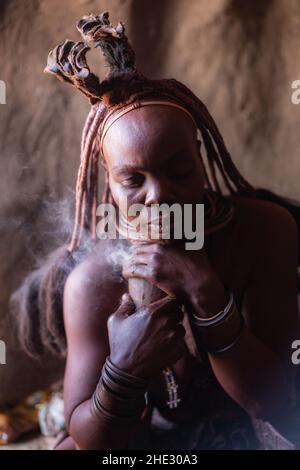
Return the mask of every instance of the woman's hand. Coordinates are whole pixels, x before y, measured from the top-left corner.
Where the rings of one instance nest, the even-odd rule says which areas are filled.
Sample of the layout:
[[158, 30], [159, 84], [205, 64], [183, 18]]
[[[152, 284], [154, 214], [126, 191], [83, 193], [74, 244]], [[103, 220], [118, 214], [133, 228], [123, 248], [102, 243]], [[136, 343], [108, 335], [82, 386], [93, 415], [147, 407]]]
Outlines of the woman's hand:
[[186, 250], [182, 244], [173, 244], [163, 245], [155, 243], [140, 243], [133, 246], [130, 258], [123, 266], [123, 275], [126, 279], [133, 278], [142, 278], [155, 285], [165, 292], [171, 297], [175, 297], [182, 302], [186, 302], [192, 306], [195, 314], [201, 317], [212, 315], [223, 309], [228, 301], [228, 297], [222, 284], [216, 273], [213, 269], [204, 250], [190, 251], [192, 250]]
[[176, 300], [168, 298], [167, 296], [152, 303], [149, 306], [136, 309], [133, 301], [129, 294], [122, 295], [122, 302], [118, 310], [111, 315], [108, 320], [108, 328], [110, 348], [110, 356], [113, 363], [122, 370], [136, 376], [141, 377], [150, 378], [163, 369], [175, 363], [183, 354], [185, 350], [185, 345], [183, 338], [185, 334], [185, 330], [181, 323], [183, 315]]

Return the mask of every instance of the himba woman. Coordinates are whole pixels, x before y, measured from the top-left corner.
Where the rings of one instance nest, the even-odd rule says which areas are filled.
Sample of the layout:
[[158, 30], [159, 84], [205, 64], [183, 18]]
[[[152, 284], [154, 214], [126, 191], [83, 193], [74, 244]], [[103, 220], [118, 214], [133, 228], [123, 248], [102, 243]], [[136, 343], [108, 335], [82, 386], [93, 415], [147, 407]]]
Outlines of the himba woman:
[[[66, 431], [57, 442], [55, 449], [260, 449], [256, 423], [266, 423], [279, 447], [296, 443], [290, 426], [296, 405], [295, 369], [291, 361], [291, 343], [299, 334], [297, 286], [298, 228], [290, 212], [278, 204], [258, 198], [258, 192], [241, 175], [233, 163], [218, 128], [205, 106], [186, 86], [174, 79], [149, 80], [136, 68], [134, 55], [121, 22], [114, 29], [106, 13], [84, 17], [77, 26], [83, 38], [83, 42], [66, 41], [50, 52], [46, 71], [74, 86], [89, 98], [92, 106], [82, 134], [81, 157], [76, 188], [76, 210], [73, 234], [68, 244], [51, 255], [45, 269], [33, 271], [24, 283], [18, 314], [20, 338], [28, 353], [36, 356], [48, 350], [66, 358], [64, 393]], [[124, 238], [105, 240], [97, 238], [96, 219], [99, 161], [105, 173], [105, 186], [101, 202], [111, 203], [122, 212], [124, 199], [129, 205], [139, 203], [149, 207], [154, 204], [205, 204], [205, 240], [203, 250], [186, 250], [182, 243], [132, 243]], [[130, 278], [143, 279], [163, 292], [163, 297], [138, 308], [127, 290]], [[86, 64], [86, 53], [92, 47], [101, 48], [110, 70], [102, 83]], [[105, 253], [121, 244], [131, 247], [129, 257], [121, 268], [121, 278], [116, 279], [114, 267]]]

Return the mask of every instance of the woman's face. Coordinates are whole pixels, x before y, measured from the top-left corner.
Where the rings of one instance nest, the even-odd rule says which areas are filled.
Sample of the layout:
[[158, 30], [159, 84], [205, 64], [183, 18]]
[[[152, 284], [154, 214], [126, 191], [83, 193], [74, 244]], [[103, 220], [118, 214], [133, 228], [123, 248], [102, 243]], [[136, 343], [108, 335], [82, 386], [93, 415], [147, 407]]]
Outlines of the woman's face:
[[180, 205], [201, 203], [204, 186], [204, 176], [200, 159], [195, 126], [189, 116], [179, 109], [160, 105], [155, 105], [134, 109], [120, 118], [111, 126], [106, 135], [103, 144], [103, 150], [105, 161], [109, 175], [109, 182], [112, 195], [115, 202], [126, 217], [125, 208], [138, 203], [147, 206], [154, 204], [168, 204], [179, 203]]

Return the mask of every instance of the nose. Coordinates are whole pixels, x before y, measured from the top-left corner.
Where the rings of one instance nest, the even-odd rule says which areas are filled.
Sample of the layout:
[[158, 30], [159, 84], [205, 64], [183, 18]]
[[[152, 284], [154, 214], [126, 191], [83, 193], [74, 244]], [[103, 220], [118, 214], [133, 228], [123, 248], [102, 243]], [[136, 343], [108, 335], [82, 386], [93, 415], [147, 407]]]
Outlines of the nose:
[[159, 181], [154, 181], [150, 182], [147, 189], [147, 193], [145, 199], [145, 206], [149, 206], [153, 204], [161, 204], [165, 203], [170, 205], [176, 202], [176, 197], [173, 190], [164, 179]]

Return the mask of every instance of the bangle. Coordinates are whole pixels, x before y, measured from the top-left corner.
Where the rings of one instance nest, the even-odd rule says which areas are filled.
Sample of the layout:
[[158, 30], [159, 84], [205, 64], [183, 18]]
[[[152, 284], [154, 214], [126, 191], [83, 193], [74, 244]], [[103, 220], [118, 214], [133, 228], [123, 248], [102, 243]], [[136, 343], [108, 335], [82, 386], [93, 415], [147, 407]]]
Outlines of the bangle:
[[135, 376], [123, 371], [116, 366], [111, 360], [109, 356], [108, 356], [105, 363], [105, 367], [108, 373], [112, 378], [116, 377], [117, 381], [121, 381], [124, 384], [126, 384], [131, 387], [137, 388], [143, 388], [143, 389], [147, 387], [148, 380]]
[[106, 386], [106, 388], [116, 395], [122, 398], [128, 398], [138, 396], [145, 391], [145, 387], [136, 387], [135, 384], [129, 384], [125, 382], [122, 382], [122, 378], [116, 374], [111, 375], [108, 370], [104, 365], [101, 376]]
[[98, 418], [106, 422], [118, 424], [138, 421], [146, 405], [146, 394], [147, 380], [133, 376], [121, 370], [113, 364], [108, 356], [102, 369], [102, 374], [95, 391], [90, 401], [90, 405], [91, 413]]
[[126, 399], [119, 397], [106, 388], [104, 382], [101, 378], [97, 386], [96, 391], [93, 395], [93, 409], [99, 417], [99, 410], [102, 414], [100, 415], [111, 416], [112, 420], [135, 420], [138, 415], [139, 417], [145, 406], [145, 402], [143, 394], [138, 397], [126, 398]]
[[147, 386], [147, 380], [143, 379], [137, 377], [124, 372], [115, 366], [111, 361], [108, 356], [102, 370], [102, 378], [105, 382], [108, 388], [115, 393], [126, 398], [128, 396], [139, 396], [141, 392], [144, 392]]
[[94, 394], [93, 396], [90, 407], [92, 415], [104, 422], [110, 424], [119, 425], [133, 423], [137, 422], [140, 418], [142, 414], [144, 407], [135, 411], [136, 412], [127, 415], [113, 412], [112, 410], [108, 410], [103, 407], [100, 401], [96, 401]]
[[238, 310], [232, 293], [230, 294], [230, 300], [225, 309], [212, 319], [198, 319], [192, 314], [191, 323], [196, 334], [201, 344], [206, 351], [215, 354], [222, 353], [231, 349], [235, 346], [241, 337], [244, 329], [244, 319]]
[[231, 349], [237, 344], [241, 337], [243, 333], [244, 329], [244, 320], [242, 316], [241, 318], [241, 322], [240, 329], [233, 340], [228, 344], [219, 348], [213, 349], [208, 347], [206, 348], [207, 352], [211, 353], [212, 354], [216, 354], [223, 353], [230, 350]]
[[193, 322], [198, 326], [213, 326], [219, 323], [220, 322], [227, 316], [231, 309], [234, 301], [234, 298], [232, 292], [230, 292], [230, 298], [228, 303], [225, 308], [216, 314], [216, 315], [206, 318], [201, 317], [197, 316], [193, 313], [192, 312]]

